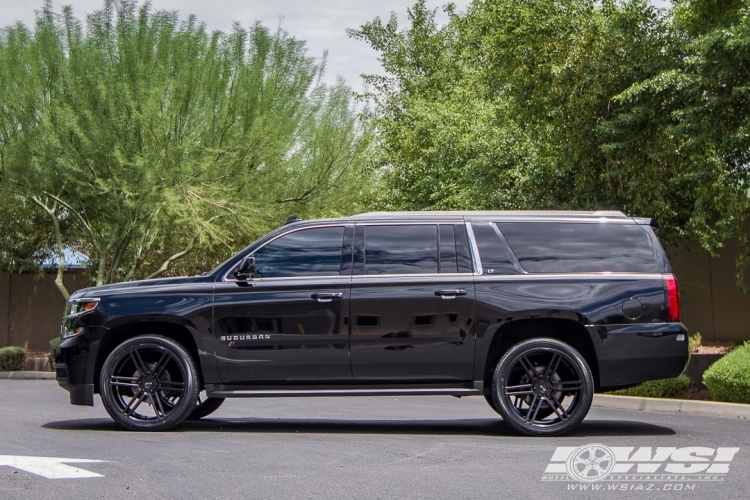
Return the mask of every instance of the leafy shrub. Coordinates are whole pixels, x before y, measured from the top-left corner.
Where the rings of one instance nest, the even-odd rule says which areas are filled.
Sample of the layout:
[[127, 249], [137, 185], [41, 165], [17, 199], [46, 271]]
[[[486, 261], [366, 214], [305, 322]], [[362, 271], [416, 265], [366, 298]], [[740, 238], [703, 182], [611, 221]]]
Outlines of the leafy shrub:
[[610, 394], [641, 397], [664, 398], [680, 398], [687, 390], [690, 386], [690, 380], [684, 373], [675, 378], [650, 381], [648, 381], [634, 387], [611, 392]]
[[689, 352], [692, 353], [697, 351], [697, 350], [700, 346], [702, 341], [702, 337], [700, 333], [696, 332], [694, 335], [690, 336], [688, 340], [689, 342]]
[[703, 382], [709, 390], [716, 401], [743, 403], [750, 403], [750, 342], [746, 342], [741, 346], [733, 350], [712, 364], [704, 373]]
[[25, 349], [19, 347], [12, 346], [8, 347], [0, 348], [0, 371], [18, 371], [23, 370], [26, 353]]
[[54, 366], [54, 360], [55, 356], [54, 352], [56, 347], [59, 346], [62, 341], [60, 337], [57, 337], [49, 341], [49, 347], [50, 351], [48, 356], [49, 362], [49, 366], [52, 367]]

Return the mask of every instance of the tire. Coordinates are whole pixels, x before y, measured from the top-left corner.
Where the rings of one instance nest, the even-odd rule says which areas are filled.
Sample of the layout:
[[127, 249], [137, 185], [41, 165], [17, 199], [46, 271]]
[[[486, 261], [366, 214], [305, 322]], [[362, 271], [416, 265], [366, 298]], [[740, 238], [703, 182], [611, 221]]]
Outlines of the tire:
[[105, 409], [115, 422], [125, 429], [141, 431], [162, 431], [170, 429], [184, 421], [196, 408], [199, 386], [196, 368], [191, 356], [183, 346], [169, 338], [156, 335], [142, 335], [124, 341], [111, 352], [103, 364], [100, 376], [100, 395]]
[[209, 415], [218, 409], [224, 402], [226, 398], [214, 398], [204, 397], [200, 393], [197, 401], [196, 406], [187, 418], [187, 420], [194, 421], [199, 420]]
[[[484, 397], [489, 406], [497, 413], [502, 415], [499, 409], [496, 405], [494, 400], [494, 396], [491, 394], [485, 394]], [[544, 409], [540, 409], [539, 413], [537, 417], [540, 418], [545, 418], [552, 414], [553, 410], [550, 408], [546, 408]]]
[[500, 414], [499, 410], [496, 406], [494, 400], [494, 396], [491, 394], [485, 394], [484, 397], [489, 406], [497, 413]]
[[520, 342], [509, 349], [498, 363], [493, 376], [492, 393], [495, 406], [507, 424], [519, 433], [532, 436], [555, 436], [564, 434], [576, 428], [582, 422], [589, 410], [593, 399], [594, 385], [592, 373], [583, 356], [571, 346], [558, 340], [547, 338], [537, 338]]

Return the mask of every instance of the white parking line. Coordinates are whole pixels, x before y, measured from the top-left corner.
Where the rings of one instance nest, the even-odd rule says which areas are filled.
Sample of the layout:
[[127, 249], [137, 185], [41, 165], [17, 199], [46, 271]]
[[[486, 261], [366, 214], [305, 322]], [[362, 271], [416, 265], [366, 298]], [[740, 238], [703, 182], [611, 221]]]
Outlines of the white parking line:
[[50, 479], [79, 478], [104, 477], [100, 474], [83, 469], [67, 465], [64, 463], [89, 463], [106, 462], [101, 460], [66, 458], [23, 456], [0, 455], [0, 466], [8, 466], [44, 477]]

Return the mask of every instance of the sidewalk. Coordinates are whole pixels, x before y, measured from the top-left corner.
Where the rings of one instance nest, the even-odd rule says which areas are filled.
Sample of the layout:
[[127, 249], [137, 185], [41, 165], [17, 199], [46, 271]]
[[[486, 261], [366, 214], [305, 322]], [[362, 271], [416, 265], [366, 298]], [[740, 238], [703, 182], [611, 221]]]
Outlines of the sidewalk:
[[616, 409], [651, 412], [685, 414], [689, 415], [728, 418], [750, 419], [750, 405], [746, 404], [727, 403], [708, 401], [633, 397], [627, 396], [605, 395], [595, 394], [592, 407], [597, 408]]
[[55, 372], [31, 371], [14, 371], [12, 372], [0, 372], [0, 379], [10, 379], [33, 380], [40, 380], [55, 379]]

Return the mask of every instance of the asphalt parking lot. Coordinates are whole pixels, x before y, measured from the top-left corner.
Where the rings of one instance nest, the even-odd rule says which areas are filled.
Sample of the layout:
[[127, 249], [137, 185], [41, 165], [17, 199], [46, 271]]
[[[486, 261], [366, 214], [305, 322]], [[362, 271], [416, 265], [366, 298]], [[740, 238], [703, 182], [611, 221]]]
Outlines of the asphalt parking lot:
[[[229, 401], [206, 421], [185, 424], [167, 433], [136, 433], [117, 430], [97, 399], [96, 408], [69, 406], [67, 393], [50, 380], [0, 380], [0, 499], [33, 498], [219, 498], [544, 498], [554, 496], [576, 498], [750, 498], [750, 421], [744, 420], [599, 409], [593, 409], [582, 426], [572, 435], [556, 438], [531, 438], [514, 435], [481, 398], [426, 397], [242, 399]], [[584, 482], [544, 472], [565, 466], [565, 459], [574, 449], [595, 442], [615, 451], [620, 468], [623, 460], [644, 462], [632, 467], [659, 468], [659, 474], [610, 476], [600, 481]], [[719, 474], [666, 474], [664, 469], [693, 470], [718, 465]], [[43, 475], [72, 475], [77, 477], [49, 479]], [[731, 450], [709, 455], [721, 447]]]

